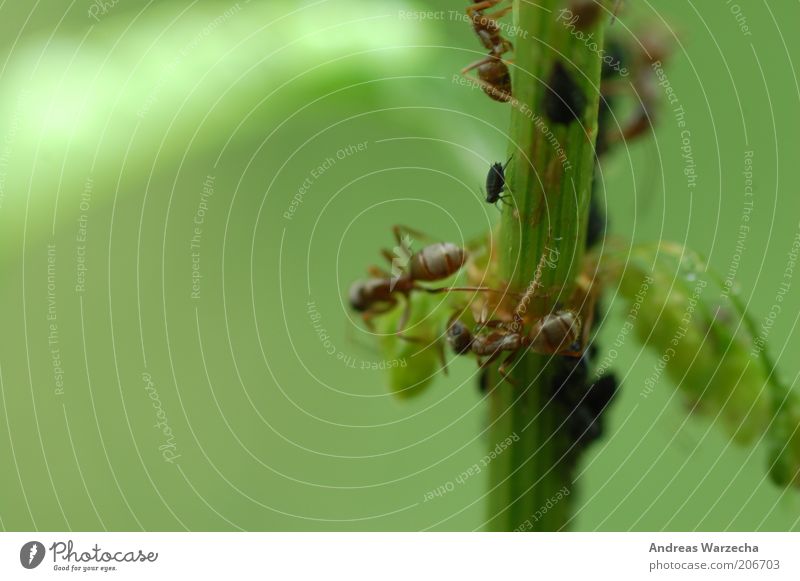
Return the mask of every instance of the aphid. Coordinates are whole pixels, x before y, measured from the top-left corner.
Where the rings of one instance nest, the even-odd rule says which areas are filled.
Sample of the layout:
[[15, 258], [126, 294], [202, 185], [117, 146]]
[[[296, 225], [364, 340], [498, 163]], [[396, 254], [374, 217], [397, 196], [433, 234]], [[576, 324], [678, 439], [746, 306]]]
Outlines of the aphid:
[[[603, 436], [605, 425], [605, 412], [612, 402], [618, 390], [618, 381], [616, 375], [609, 373], [599, 378], [596, 382], [589, 385], [583, 400], [578, 405], [578, 409], [583, 410], [583, 418], [577, 417], [573, 429], [578, 433], [577, 441], [583, 444], [588, 444]], [[588, 426], [585, 420], [589, 419]]]
[[484, 394], [488, 393], [490, 386], [490, 378], [488, 369], [484, 369], [480, 371], [478, 378], [478, 386], [480, 394]]
[[609, 373], [601, 377], [589, 387], [585, 400], [586, 405], [593, 411], [599, 414], [609, 406], [618, 391], [618, 380], [615, 374]]
[[605, 235], [607, 218], [602, 210], [600, 209], [598, 201], [597, 186], [595, 182], [590, 200], [586, 234], [586, 240], [585, 245], [587, 249], [594, 247], [603, 239]]
[[[372, 278], [357, 281], [351, 285], [349, 293], [349, 302], [352, 309], [361, 314], [367, 325], [372, 317], [388, 312], [396, 306], [398, 301], [397, 296], [403, 296], [406, 300], [406, 306], [398, 325], [398, 334], [401, 334], [408, 321], [411, 305], [408, 297], [414, 290], [433, 294], [452, 291], [485, 291], [494, 290], [483, 287], [458, 287], [428, 288], [417, 284], [421, 282], [432, 282], [445, 279], [457, 273], [467, 260], [467, 251], [453, 243], [434, 243], [423, 248], [418, 252], [411, 254], [404, 269], [398, 274], [390, 274], [377, 267], [370, 267]], [[398, 244], [403, 248], [402, 232], [408, 232], [420, 237], [424, 236], [405, 227], [395, 226], [393, 230]], [[382, 250], [384, 257], [396, 267], [396, 258], [387, 250]]]
[[488, 55], [462, 69], [461, 74], [465, 75], [473, 69], [477, 69], [478, 81], [482, 89], [488, 96], [497, 101], [503, 102], [510, 101], [512, 94], [511, 78], [507, 64], [502, 60], [502, 55], [514, 49], [513, 45], [502, 36], [497, 20], [513, 9], [509, 6], [490, 14], [485, 14], [483, 11], [502, 2], [504, 0], [475, 0], [474, 4], [468, 7], [466, 11], [475, 31], [485, 48], [490, 51]]
[[559, 357], [556, 362], [556, 371], [550, 383], [554, 402], [562, 408], [565, 414], [564, 427], [571, 441], [583, 447], [602, 437], [604, 430], [604, 414], [616, 394], [618, 387], [617, 377], [613, 374], [604, 375], [594, 382], [590, 382], [590, 366], [596, 350], [589, 347], [580, 358]]
[[555, 124], [567, 125], [582, 117], [587, 104], [587, 99], [581, 88], [561, 61], [556, 61], [548, 81], [548, 89], [545, 93], [543, 101], [543, 107], [546, 117]]
[[[600, 3], [595, 0], [572, 0], [568, 5], [569, 12], [574, 22], [575, 27], [579, 30], [585, 30], [595, 24], [602, 12], [602, 7]], [[570, 24], [573, 23], [571, 19]]]
[[511, 158], [504, 165], [498, 162], [492, 164], [487, 175], [486, 182], [486, 202], [490, 204], [496, 204], [500, 201], [505, 201], [506, 196], [501, 195], [506, 191], [505, 170], [510, 162]]
[[800, 399], [795, 391], [782, 386], [772, 388], [773, 416], [769, 432], [768, 446], [770, 463], [769, 470], [773, 481], [782, 486], [794, 486], [800, 488]]

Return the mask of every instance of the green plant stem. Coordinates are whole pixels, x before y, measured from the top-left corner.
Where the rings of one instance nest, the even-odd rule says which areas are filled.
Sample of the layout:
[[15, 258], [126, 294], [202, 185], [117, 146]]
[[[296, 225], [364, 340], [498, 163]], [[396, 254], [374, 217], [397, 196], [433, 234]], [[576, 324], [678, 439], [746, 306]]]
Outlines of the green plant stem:
[[[515, 23], [523, 33], [515, 37], [515, 60], [512, 71], [513, 94], [510, 135], [513, 160], [506, 178], [515, 206], [504, 209], [499, 237], [502, 274], [512, 289], [522, 293], [529, 285], [545, 248], [557, 259], [554, 268], [543, 268], [541, 283], [547, 295], [532, 298], [528, 313], [545, 313], [568, 300], [582, 263], [594, 165], [594, 144], [596, 140], [601, 56], [568, 28], [560, 10], [569, 6], [565, 0], [539, 0], [535, 3], [514, 0]], [[556, 358], [527, 354], [516, 361], [512, 374], [514, 386], [496, 379], [490, 397], [491, 447], [513, 433], [521, 438], [490, 464], [489, 529], [504, 531], [521, 527], [533, 530], [559, 530], [569, 522], [573, 498], [572, 477], [575, 453], [560, 426], [564, 420], [563, 410], [552, 404], [548, 387]], [[577, 111], [579, 119], [567, 124], [551, 123], [542, 104], [551, 90], [548, 83], [557, 60], [561, 62], [585, 97], [583, 111]], [[598, 49], [603, 47], [603, 29], [610, 19], [610, 12], [601, 9], [591, 25], [586, 18], [581, 24], [584, 38], [591, 34]], [[551, 501], [566, 487], [570, 494], [555, 502]], [[554, 140], [564, 149], [561, 156]]]

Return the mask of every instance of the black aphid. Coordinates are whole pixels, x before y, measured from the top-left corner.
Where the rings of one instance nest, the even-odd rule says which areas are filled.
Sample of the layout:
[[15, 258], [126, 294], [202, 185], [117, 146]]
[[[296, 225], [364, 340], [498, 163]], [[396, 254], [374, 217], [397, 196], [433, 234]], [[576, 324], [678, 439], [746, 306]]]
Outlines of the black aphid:
[[557, 60], [548, 81], [548, 89], [545, 93], [543, 107], [546, 117], [555, 124], [567, 125], [582, 116], [587, 103], [587, 99], [581, 88], [575, 81], [570, 73], [561, 62]]
[[595, 352], [591, 348], [578, 359], [565, 357], [561, 358], [556, 372], [551, 381], [551, 387], [554, 403], [560, 406], [565, 416], [563, 429], [565, 429], [570, 441], [584, 448], [603, 436], [605, 423], [605, 412], [613, 400], [618, 388], [617, 377], [612, 373], [606, 374], [592, 383], [590, 379], [590, 360], [594, 358]]
[[489, 390], [489, 369], [483, 369], [480, 373], [478, 379], [478, 387], [481, 394], [485, 395]]
[[606, 223], [606, 218], [599, 205], [597, 192], [593, 192], [590, 199], [589, 213], [587, 225], [586, 248], [589, 249], [597, 245], [602, 240], [605, 235]]
[[486, 202], [490, 204], [495, 204], [499, 201], [504, 201], [507, 196], [501, 195], [506, 191], [505, 174], [505, 170], [510, 162], [511, 158], [504, 165], [498, 162], [492, 164], [487, 175], [486, 182]]

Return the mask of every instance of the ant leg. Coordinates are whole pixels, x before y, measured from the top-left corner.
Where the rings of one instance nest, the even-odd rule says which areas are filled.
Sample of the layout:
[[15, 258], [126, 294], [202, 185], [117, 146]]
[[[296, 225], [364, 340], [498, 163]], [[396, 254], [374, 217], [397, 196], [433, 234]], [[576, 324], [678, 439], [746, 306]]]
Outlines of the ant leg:
[[404, 225], [393, 225], [392, 230], [397, 244], [403, 247], [403, 233], [425, 240], [430, 241], [433, 239], [426, 234], [420, 231]]
[[406, 326], [409, 320], [411, 312], [411, 303], [410, 299], [407, 294], [405, 297], [405, 307], [402, 314], [397, 327], [396, 334], [401, 337], [408, 340], [417, 340], [410, 337], [407, 337], [403, 334]]
[[376, 330], [372, 321], [373, 317], [379, 316], [388, 312], [396, 306], [396, 300], [392, 299], [386, 306], [376, 308], [374, 307], [362, 314], [362, 320], [369, 330], [371, 332], [375, 334]]
[[375, 265], [371, 265], [367, 270], [368, 274], [372, 277], [377, 278], [390, 278], [391, 275], [384, 270], [379, 267]]
[[355, 336], [353, 329], [353, 325], [346, 325], [344, 333], [346, 342], [357, 346], [364, 350], [376, 355], [378, 355], [379, 351], [372, 342], [363, 341]]
[[[516, 382], [507, 374], [504, 368], [507, 362], [512, 358], [516, 356], [516, 352], [512, 352], [501, 365], [498, 371], [502, 379], [507, 382], [513, 387], [517, 386]], [[502, 352], [501, 350], [497, 350], [484, 362], [480, 363], [479, 368], [483, 370], [495, 362]]]
[[592, 290], [588, 301], [587, 316], [583, 317], [582, 318], [581, 341], [580, 352], [581, 357], [588, 346], [591, 338], [591, 334], [594, 321], [595, 311], [595, 307], [597, 303], [597, 292]]
[[[393, 253], [386, 249], [381, 249], [381, 253], [385, 260], [391, 265], [392, 271], [391, 273], [383, 272], [383, 276], [380, 278], [388, 278], [397, 279], [403, 276], [403, 270], [406, 264], [398, 264], [399, 261], [407, 262], [403, 256], [402, 258], [399, 254]], [[408, 260], [410, 260], [411, 253], [409, 249], [408, 256]]]
[[[489, 14], [482, 14], [482, 18], [478, 21], [482, 23], [482, 22], [490, 20], [495, 22], [513, 10], [513, 6], [508, 6]], [[511, 44], [510, 42], [503, 38], [503, 44]]]
[[[431, 238], [423, 233], [406, 226], [400, 225], [394, 225], [392, 229], [397, 245], [392, 251], [385, 249], [381, 249], [381, 253], [385, 260], [394, 267], [397, 259], [401, 257], [399, 253], [401, 251], [405, 252], [407, 255], [408, 260], [413, 253], [409, 245], [414, 241], [410, 239], [404, 240], [403, 233], [410, 235], [426, 240], [431, 240]], [[383, 277], [388, 278], [395, 275], [386, 275]]]
[[436, 294], [444, 292], [456, 291], [475, 292], [484, 292], [503, 293], [511, 296], [518, 297], [523, 296], [519, 293], [514, 293], [507, 290], [502, 290], [489, 287], [472, 287], [468, 286], [462, 287], [447, 287], [429, 288], [415, 285], [413, 288], [420, 291], [426, 292], [430, 294]]
[[612, 25], [615, 21], [622, 4], [622, 0], [615, 0], [615, 2], [612, 8], [612, 17], [609, 26]]
[[401, 339], [411, 342], [418, 343], [426, 343], [427, 339], [420, 337], [411, 336], [405, 334], [405, 328], [410, 318], [411, 312], [411, 301], [409, 296], [405, 294], [405, 299], [406, 305], [399, 321], [395, 333], [395, 335]]
[[493, 352], [486, 360], [480, 363], [480, 368], [483, 369], [488, 367], [495, 362], [500, 355], [501, 355], [502, 351], [498, 349]]
[[[498, 4], [504, 0], [483, 0], [467, 7], [466, 10], [467, 14], [472, 18], [475, 12], [479, 13]], [[511, 9], [509, 6], [506, 10]]]
[[[467, 76], [466, 73], [483, 65], [493, 61], [496, 57], [491, 54], [483, 58], [468, 65], [462, 69], [460, 73], [465, 76]], [[468, 77], [482, 83], [484, 82], [480, 79], [475, 79], [472, 77]]]
[[444, 341], [436, 341], [436, 349], [440, 358], [443, 373], [446, 375], [449, 375], [448, 364], [446, 357], [444, 345]]
[[[590, 339], [595, 317], [597, 304], [601, 290], [599, 281], [595, 279], [590, 279], [588, 276], [582, 275], [578, 278], [578, 282], [574, 293], [569, 302], [579, 309], [579, 320], [581, 325], [580, 334], [580, 351], [579, 356], [586, 349]], [[575, 352], [566, 354], [574, 356]]]
[[446, 329], [449, 329], [457, 319], [467, 312], [469, 306], [465, 306], [462, 308], [454, 310], [450, 317], [449, 317], [446, 325]]
[[640, 111], [630, 120], [626, 124], [619, 133], [618, 141], [630, 141], [643, 135], [653, 126], [647, 110], [645, 107], [641, 107]]
[[501, 364], [498, 369], [498, 372], [503, 380], [507, 381], [512, 387], [517, 387], [517, 382], [510, 376], [510, 372], [507, 370], [507, 366], [517, 357], [521, 350], [518, 350], [511, 353]]
[[430, 294], [438, 294], [444, 292], [486, 292], [502, 294], [507, 296], [512, 297], [516, 300], [522, 300], [524, 294], [509, 291], [507, 288], [502, 290], [489, 287], [472, 287], [468, 286], [464, 287], [450, 287], [428, 288], [415, 285], [413, 289], [429, 293]]

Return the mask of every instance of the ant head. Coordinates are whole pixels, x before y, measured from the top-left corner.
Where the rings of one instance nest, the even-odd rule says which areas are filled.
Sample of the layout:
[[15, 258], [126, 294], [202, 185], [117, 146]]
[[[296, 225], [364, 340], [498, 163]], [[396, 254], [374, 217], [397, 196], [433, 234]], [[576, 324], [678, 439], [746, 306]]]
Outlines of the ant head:
[[357, 312], [363, 312], [369, 309], [370, 303], [365, 292], [365, 286], [368, 281], [356, 281], [350, 286], [348, 297], [351, 309]]
[[455, 353], [460, 355], [469, 352], [473, 339], [472, 334], [466, 326], [459, 321], [455, 321], [447, 330], [447, 341]]

